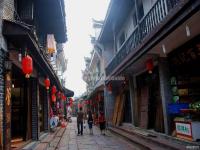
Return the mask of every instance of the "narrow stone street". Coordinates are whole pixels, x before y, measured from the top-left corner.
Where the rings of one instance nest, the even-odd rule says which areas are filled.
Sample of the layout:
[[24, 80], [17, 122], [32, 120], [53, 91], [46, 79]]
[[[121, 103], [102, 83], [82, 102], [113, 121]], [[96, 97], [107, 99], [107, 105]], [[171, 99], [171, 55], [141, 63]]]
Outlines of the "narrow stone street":
[[64, 133], [57, 147], [58, 150], [139, 150], [139, 148], [116, 136], [108, 131], [106, 131], [106, 135], [101, 135], [98, 127], [94, 126], [93, 130], [95, 134], [91, 135], [89, 134], [89, 130], [87, 126], [86, 127], [84, 130], [83, 135], [84, 136], [77, 136], [77, 129], [76, 120], [74, 117], [72, 123], [68, 123], [68, 124]]

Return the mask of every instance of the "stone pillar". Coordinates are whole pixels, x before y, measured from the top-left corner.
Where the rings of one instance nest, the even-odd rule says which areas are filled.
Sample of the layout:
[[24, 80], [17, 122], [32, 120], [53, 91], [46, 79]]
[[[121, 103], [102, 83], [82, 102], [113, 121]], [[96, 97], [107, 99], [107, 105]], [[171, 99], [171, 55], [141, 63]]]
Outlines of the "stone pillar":
[[49, 95], [49, 90], [47, 90], [45, 94], [44, 107], [44, 131], [47, 131], [45, 132], [49, 131], [49, 100], [50, 102]]
[[38, 118], [38, 93], [39, 95], [38, 90], [38, 83], [37, 79], [32, 79], [31, 85], [32, 87], [32, 92], [30, 96], [32, 97], [32, 139], [34, 140], [38, 140], [39, 125]]
[[163, 109], [164, 121], [165, 133], [168, 134], [170, 133], [170, 128], [169, 130], [170, 123], [170, 119], [168, 113], [168, 108], [167, 110], [168, 104], [168, 102], [169, 104], [172, 98], [172, 94], [170, 84], [170, 72], [168, 64], [167, 58], [160, 58], [159, 61], [159, 72], [160, 82], [160, 86], [162, 102]]

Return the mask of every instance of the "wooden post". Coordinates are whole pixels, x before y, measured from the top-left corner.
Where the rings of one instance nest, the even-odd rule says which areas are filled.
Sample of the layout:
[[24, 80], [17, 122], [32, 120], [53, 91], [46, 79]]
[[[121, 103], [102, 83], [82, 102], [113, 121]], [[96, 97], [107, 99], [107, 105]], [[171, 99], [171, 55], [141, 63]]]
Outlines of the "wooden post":
[[5, 79], [5, 150], [10, 150], [11, 148], [11, 87], [12, 83], [11, 78], [11, 71], [7, 71], [9, 72], [6, 72]]

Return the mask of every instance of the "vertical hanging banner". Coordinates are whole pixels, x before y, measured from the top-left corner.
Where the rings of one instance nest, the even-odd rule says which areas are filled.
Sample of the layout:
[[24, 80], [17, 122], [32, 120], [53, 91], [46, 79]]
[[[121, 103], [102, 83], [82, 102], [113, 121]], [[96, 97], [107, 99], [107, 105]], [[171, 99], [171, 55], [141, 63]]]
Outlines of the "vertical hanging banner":
[[47, 50], [49, 54], [52, 54], [56, 52], [56, 42], [53, 34], [48, 34], [47, 37]]

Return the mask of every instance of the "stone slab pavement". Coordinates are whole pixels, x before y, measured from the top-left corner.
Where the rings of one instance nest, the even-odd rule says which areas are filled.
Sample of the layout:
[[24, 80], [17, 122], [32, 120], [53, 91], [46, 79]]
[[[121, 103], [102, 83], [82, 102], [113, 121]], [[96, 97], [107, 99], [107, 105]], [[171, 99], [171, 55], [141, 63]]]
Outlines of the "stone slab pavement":
[[113, 134], [108, 131], [106, 131], [106, 135], [101, 135], [100, 132], [99, 128], [95, 126], [93, 126], [93, 133], [95, 134], [91, 135], [89, 134], [89, 130], [87, 125], [86, 123], [86, 128], [84, 129], [82, 137], [81, 135], [77, 136], [77, 129], [76, 118], [72, 118], [72, 123], [68, 123], [68, 124], [65, 131], [64, 131], [63, 135], [58, 144], [56, 149], [59, 150], [137, 150], [141, 149], [139, 148], [135, 145], [134, 145], [119, 137]]

